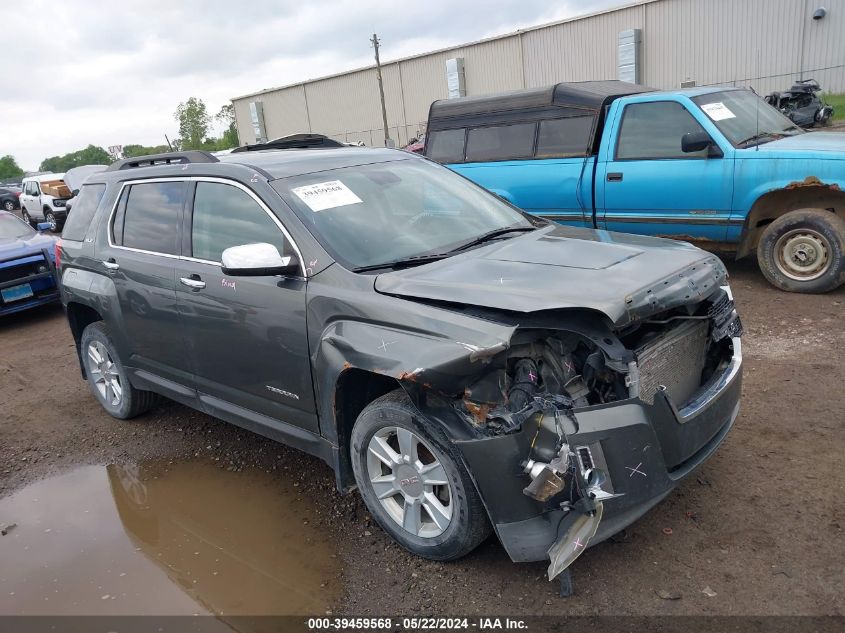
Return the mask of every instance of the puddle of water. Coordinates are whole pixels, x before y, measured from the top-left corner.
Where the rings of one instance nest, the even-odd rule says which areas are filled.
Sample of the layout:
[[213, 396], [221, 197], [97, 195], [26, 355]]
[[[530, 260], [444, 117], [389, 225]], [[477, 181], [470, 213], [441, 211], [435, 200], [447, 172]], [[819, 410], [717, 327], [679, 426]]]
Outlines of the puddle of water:
[[273, 477], [262, 472], [229, 472], [204, 463], [191, 462], [165, 466], [150, 464], [139, 466], [88, 466], [29, 486], [0, 501], [0, 523], [17, 523], [14, 529], [0, 539], [0, 615], [184, 615], [209, 613], [223, 616], [258, 615], [323, 614], [339, 593], [338, 559], [327, 539], [304, 522], [311, 508]]

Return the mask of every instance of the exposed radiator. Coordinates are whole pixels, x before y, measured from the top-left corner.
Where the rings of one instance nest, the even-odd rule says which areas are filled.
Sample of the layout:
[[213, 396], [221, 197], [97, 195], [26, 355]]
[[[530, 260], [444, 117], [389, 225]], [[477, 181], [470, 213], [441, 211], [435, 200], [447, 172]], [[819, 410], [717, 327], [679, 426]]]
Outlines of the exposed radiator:
[[700, 387], [702, 374], [704, 368], [710, 320], [687, 320], [636, 350], [640, 377], [640, 399], [652, 405], [655, 396], [661, 385], [666, 387], [669, 395], [676, 406], [681, 407], [686, 404]]

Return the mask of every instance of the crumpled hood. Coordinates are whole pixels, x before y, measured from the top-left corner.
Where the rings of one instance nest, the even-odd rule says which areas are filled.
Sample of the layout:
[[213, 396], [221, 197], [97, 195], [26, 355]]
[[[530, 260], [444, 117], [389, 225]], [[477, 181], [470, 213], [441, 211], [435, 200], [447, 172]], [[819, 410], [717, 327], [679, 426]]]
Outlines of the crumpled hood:
[[0, 262], [39, 253], [44, 249], [51, 253], [57, 238], [51, 236], [40, 234], [36, 234], [27, 239], [0, 238]]
[[725, 283], [726, 270], [718, 258], [689, 244], [656, 238], [554, 225], [426, 265], [378, 275], [374, 289], [382, 293], [406, 298], [449, 302], [524, 313], [562, 309], [590, 309], [602, 312], [618, 327], [658, 312], [701, 300]]

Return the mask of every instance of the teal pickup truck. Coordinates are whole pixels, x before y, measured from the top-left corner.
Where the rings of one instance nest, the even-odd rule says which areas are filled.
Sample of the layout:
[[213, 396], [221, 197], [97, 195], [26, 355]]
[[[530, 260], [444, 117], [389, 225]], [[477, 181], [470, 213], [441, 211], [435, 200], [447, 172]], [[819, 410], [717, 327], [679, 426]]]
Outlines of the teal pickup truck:
[[845, 283], [845, 133], [804, 131], [748, 89], [715, 87], [660, 92], [618, 80], [561, 84], [500, 94], [435, 101], [430, 108], [425, 155], [444, 164], [528, 212], [571, 225], [659, 236], [695, 242], [715, 250], [730, 250], [740, 258], [756, 252], [762, 272], [771, 283], [786, 291], [818, 293], [832, 290]]

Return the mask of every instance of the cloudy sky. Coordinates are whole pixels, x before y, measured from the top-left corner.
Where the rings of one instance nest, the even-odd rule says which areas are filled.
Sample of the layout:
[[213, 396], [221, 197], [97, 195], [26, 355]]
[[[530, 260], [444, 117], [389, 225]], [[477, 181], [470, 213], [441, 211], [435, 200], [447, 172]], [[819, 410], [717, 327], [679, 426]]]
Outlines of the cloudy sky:
[[213, 114], [233, 96], [372, 64], [372, 52], [367, 41], [375, 29], [382, 41], [383, 61], [457, 44], [619, 4], [626, 0], [423, 0], [149, 0], [133, 3], [93, 0], [0, 0], [0, 21], [12, 35], [0, 48], [0, 156], [11, 153], [25, 170], [35, 170], [43, 158], [80, 149], [90, 143], [106, 147], [117, 144], [162, 144], [165, 132], [172, 138], [178, 134], [173, 114], [178, 103], [194, 95], [204, 100]]

